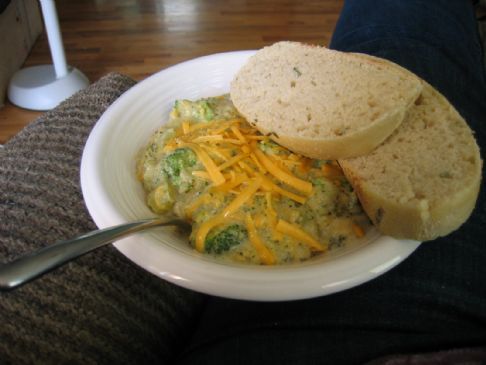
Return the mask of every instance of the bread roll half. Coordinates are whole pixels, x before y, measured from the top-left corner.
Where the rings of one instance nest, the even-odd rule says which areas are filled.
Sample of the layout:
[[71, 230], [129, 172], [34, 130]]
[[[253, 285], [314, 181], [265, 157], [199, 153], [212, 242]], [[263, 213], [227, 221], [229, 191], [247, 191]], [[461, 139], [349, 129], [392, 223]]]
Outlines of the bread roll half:
[[463, 224], [474, 210], [480, 187], [482, 163], [479, 148], [470, 129], [464, 120], [443, 95], [422, 80], [424, 86], [421, 94], [409, 111], [400, 127], [384, 142], [369, 154], [355, 158], [338, 160], [346, 176], [355, 190], [366, 213], [382, 233], [397, 238], [404, 238], [425, 241], [449, 234]]
[[421, 92], [422, 84], [417, 78], [407, 72], [362, 58], [352, 57], [345, 53], [321, 47], [307, 45], [295, 42], [280, 42], [257, 51], [242, 68], [232, 82], [230, 91], [232, 100], [238, 110], [264, 134], [270, 134], [276, 142], [296, 152], [313, 158], [324, 159], [336, 159], [353, 157], [369, 153], [389, 136], [401, 124], [407, 110]]

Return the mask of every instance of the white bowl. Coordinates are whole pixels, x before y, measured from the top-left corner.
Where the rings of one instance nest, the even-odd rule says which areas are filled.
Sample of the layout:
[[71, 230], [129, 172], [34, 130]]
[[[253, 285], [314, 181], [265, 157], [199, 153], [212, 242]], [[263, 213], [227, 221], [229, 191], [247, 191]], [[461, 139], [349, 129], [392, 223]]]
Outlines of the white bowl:
[[[139, 83], [125, 93], [107, 109], [91, 132], [83, 153], [81, 168], [81, 185], [87, 208], [98, 227], [102, 228], [154, 216], [145, 203], [143, 190], [135, 175], [136, 155], [145, 145], [150, 135], [168, 119], [168, 114], [176, 99], [195, 99], [228, 93], [230, 80], [254, 51], [240, 51], [211, 55], [191, 60], [163, 70]], [[399, 240], [375, 234], [368, 237], [368, 243], [353, 250], [336, 255], [314, 259], [304, 263], [287, 266], [268, 267], [223, 263], [195, 251], [189, 246], [186, 238], [169, 229], [158, 228], [115, 242], [115, 247], [136, 264], [161, 278], [181, 286], [204, 293], [231, 298], [266, 301], [299, 299], [325, 295], [347, 289], [372, 279], [384, 273], [402, 261], [418, 247], [419, 242]]]

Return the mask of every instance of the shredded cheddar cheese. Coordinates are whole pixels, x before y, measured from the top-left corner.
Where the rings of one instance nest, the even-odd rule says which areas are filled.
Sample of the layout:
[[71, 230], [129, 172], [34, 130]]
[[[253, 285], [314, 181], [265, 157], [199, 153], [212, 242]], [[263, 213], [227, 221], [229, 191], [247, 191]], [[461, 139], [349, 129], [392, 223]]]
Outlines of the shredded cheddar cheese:
[[197, 144], [193, 143], [185, 143], [181, 145], [191, 148], [194, 151], [206, 169], [214, 184], [216, 186], [223, 184], [225, 181], [225, 179], [210, 156], [201, 148]]
[[[325, 232], [329, 224], [318, 227], [320, 220], [331, 219], [333, 206], [342, 200], [336, 198], [339, 189], [349, 195], [349, 190], [344, 189], [343, 173], [336, 162], [322, 161], [317, 163], [313, 160], [291, 152], [273, 142], [269, 137], [262, 135], [236, 113], [214, 113], [209, 109], [215, 104], [193, 104], [184, 100], [181, 105], [195, 108], [171, 113], [172, 122], [170, 131], [157, 148], [153, 142], [147, 150], [147, 166], [137, 167], [137, 177], [142, 181], [148, 181], [144, 188], [155, 186], [148, 194], [148, 204], [158, 212], [170, 206], [174, 213], [191, 221], [193, 225], [191, 241], [197, 251], [219, 255], [220, 251], [214, 251], [216, 237], [230, 227], [239, 227], [245, 234], [235, 234], [224, 249], [225, 254], [237, 261], [255, 261], [265, 266], [307, 259], [319, 253], [326, 252], [336, 237], [330, 241], [323, 237], [332, 237], [332, 233]], [[157, 160], [168, 156], [178, 149], [189, 149], [192, 161], [189, 168], [178, 159], [170, 168]], [[363, 237], [367, 232], [359, 217], [341, 225], [355, 238]], [[176, 187], [158, 183], [168, 171], [177, 172]], [[225, 102], [226, 98], [212, 98], [211, 103]], [[165, 203], [164, 199], [170, 199], [174, 194], [176, 201]], [[246, 248], [232, 250], [234, 246], [240, 244]], [[319, 178], [326, 178], [325, 182], [319, 182]]]
[[231, 214], [233, 213], [241, 206], [252, 197], [254, 193], [258, 190], [261, 184], [261, 179], [257, 178], [250, 183], [248, 187], [239, 194], [228, 206], [224, 208], [222, 212], [211, 219], [210, 219], [202, 224], [196, 234], [196, 239], [195, 244], [198, 251], [202, 252], [204, 249], [205, 238], [211, 229], [227, 221]]
[[223, 192], [227, 192], [237, 187], [244, 182], [249, 180], [248, 176], [245, 174], [235, 174], [235, 177], [230, 179], [231, 180], [227, 181], [223, 184], [216, 187], [217, 190]]
[[198, 198], [185, 208], [185, 213], [187, 218], [191, 219], [194, 212], [198, 208], [205, 203], [206, 203], [209, 198], [208, 193], [205, 193], [198, 197]]
[[208, 135], [206, 136], [200, 136], [194, 139], [193, 142], [199, 143], [204, 142], [210, 142], [221, 141], [223, 140], [223, 136], [221, 135]]
[[246, 139], [241, 132], [237, 127], [236, 125], [232, 125], [231, 128], [232, 131], [237, 138], [241, 143], [247, 143], [247, 141]]
[[273, 183], [268, 177], [264, 176], [262, 176], [263, 182], [263, 188], [268, 191], [272, 191], [276, 193], [280, 194], [298, 202], [301, 204], [306, 203], [304, 202], [308, 199], [305, 197], [303, 197], [282, 188]]
[[352, 228], [355, 234], [355, 236], [359, 238], [364, 237], [365, 233], [364, 229], [359, 225], [355, 223], [352, 223]]
[[281, 219], [277, 222], [276, 230], [282, 233], [293, 237], [299, 241], [309, 245], [309, 246], [318, 251], [324, 251], [325, 247], [310, 235], [297, 226], [290, 223]]
[[241, 191], [240, 195], [234, 200], [223, 210], [222, 214], [225, 218], [234, 212], [254, 195], [260, 187], [262, 183], [262, 178], [258, 177], [251, 182], [245, 190]]
[[257, 149], [253, 149], [255, 154], [266, 169], [274, 176], [286, 184], [295, 188], [307, 194], [312, 194], [312, 184], [309, 182], [298, 178], [293, 175], [291, 175], [284, 171], [276, 165], [261, 151]]
[[189, 133], [191, 126], [190, 128], [190, 123], [186, 121], [182, 122], [182, 128], [183, 134], [185, 134]]
[[322, 165], [321, 169], [324, 175], [329, 177], [342, 176], [343, 174], [342, 170], [337, 166], [329, 163], [327, 163]]
[[264, 244], [258, 235], [255, 225], [252, 218], [250, 214], [246, 214], [246, 226], [248, 233], [250, 241], [253, 245], [259, 255], [262, 262], [267, 265], [271, 265], [275, 264], [275, 257], [271, 252]]
[[248, 156], [248, 154], [247, 153], [243, 153], [235, 156], [228, 160], [224, 163], [218, 166], [218, 168], [221, 172], [222, 171], [229, 167], [238, 162], [244, 158]]

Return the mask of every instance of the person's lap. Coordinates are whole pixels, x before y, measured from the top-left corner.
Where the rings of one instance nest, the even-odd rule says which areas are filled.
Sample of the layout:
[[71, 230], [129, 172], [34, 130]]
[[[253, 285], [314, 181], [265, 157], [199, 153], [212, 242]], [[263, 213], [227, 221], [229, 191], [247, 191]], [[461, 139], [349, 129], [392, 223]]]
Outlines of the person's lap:
[[[482, 242], [485, 231], [486, 214], [483, 191], [473, 215], [461, 229], [444, 238], [424, 244], [403, 263], [385, 275], [365, 284], [341, 293], [319, 298], [294, 302], [262, 303], [210, 298], [196, 334], [181, 361], [189, 363], [260, 363], [269, 361], [273, 363], [315, 363], [344, 364], [361, 363], [387, 354], [431, 351], [481, 345], [486, 342], [486, 291], [483, 279], [486, 275], [486, 247]], [[348, 0], [345, 4], [330, 47], [345, 51], [366, 53], [389, 59], [411, 70], [440, 90], [455, 106], [474, 130], [480, 147], [486, 146], [484, 131], [481, 124], [486, 115], [486, 85], [481, 46], [475, 25], [472, 5], [466, 0]]]
[[466, 119], [477, 134], [482, 132], [479, 122], [484, 114], [486, 103], [484, 96], [486, 89], [486, 78], [482, 55], [482, 48], [471, 2], [467, 0], [436, 0], [432, 1], [422, 0], [401, 1], [367, 0], [352, 0], [346, 2], [329, 47], [344, 51], [366, 53], [385, 58], [397, 63], [412, 71], [430, 83], [445, 95]]

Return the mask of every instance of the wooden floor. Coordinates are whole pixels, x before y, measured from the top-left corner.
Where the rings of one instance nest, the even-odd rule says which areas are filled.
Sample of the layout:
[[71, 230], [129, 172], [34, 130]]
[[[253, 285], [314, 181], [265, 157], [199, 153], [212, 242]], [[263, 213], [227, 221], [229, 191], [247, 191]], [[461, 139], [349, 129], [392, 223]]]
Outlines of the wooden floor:
[[[344, 0], [132, 0], [57, 0], [56, 4], [68, 63], [84, 72], [92, 82], [110, 71], [121, 72], [135, 79], [140, 80], [167, 66], [195, 57], [218, 52], [245, 49], [256, 49], [280, 40], [293, 40], [326, 45], [329, 41]], [[0, 143], [4, 143], [41, 113], [19, 109], [8, 102], [0, 111]], [[25, 66], [51, 63], [46, 34], [41, 34], [26, 61]]]

